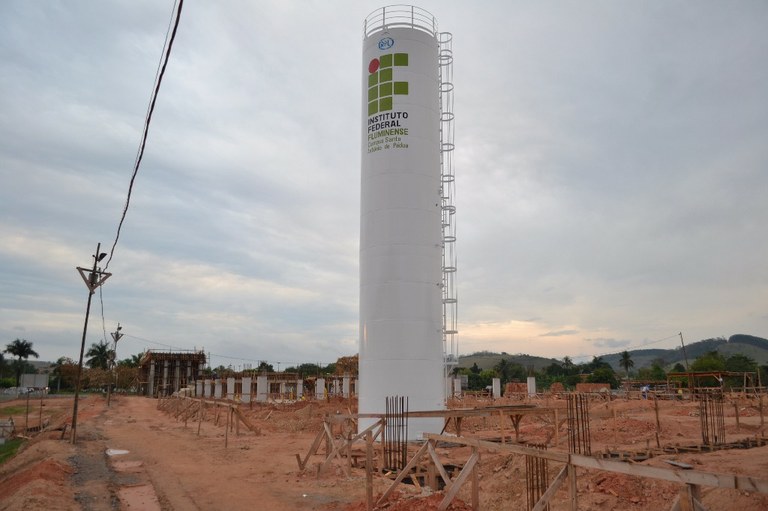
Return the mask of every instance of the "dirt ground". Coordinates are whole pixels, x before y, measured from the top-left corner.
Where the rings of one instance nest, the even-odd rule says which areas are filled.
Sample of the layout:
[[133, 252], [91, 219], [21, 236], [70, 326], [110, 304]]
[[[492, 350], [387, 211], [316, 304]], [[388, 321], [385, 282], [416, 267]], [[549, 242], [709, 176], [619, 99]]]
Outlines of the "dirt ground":
[[[243, 414], [259, 434], [239, 425], [239, 432], [226, 428], [225, 413], [210, 412], [200, 421], [158, 409], [159, 400], [126, 396], [114, 396], [108, 408], [102, 395], [85, 395], [79, 404], [77, 444], [72, 445], [60, 428], [71, 421], [72, 398], [50, 397], [29, 401], [19, 400], [0, 403], [0, 421], [13, 417], [17, 431], [44, 423], [43, 433], [33, 433], [15, 457], [0, 465], [0, 510], [56, 509], [61, 510], [235, 510], [246, 509], [346, 511], [366, 511], [366, 474], [363, 468], [353, 468], [347, 476], [344, 461], [336, 460], [318, 477], [317, 466], [324, 460], [323, 449], [309, 459], [305, 470], [300, 470], [296, 455], [305, 457], [322, 426], [324, 415], [354, 412], [355, 403], [344, 401], [240, 405]], [[595, 470], [578, 469], [578, 509], [650, 510], [669, 509], [680, 490], [680, 484]], [[590, 404], [591, 453], [606, 451], [635, 453], [656, 447], [656, 421], [653, 401], [636, 400], [596, 401]], [[483, 451], [479, 463], [480, 510], [527, 510], [524, 457]], [[667, 459], [691, 465], [695, 471], [746, 475], [768, 481], [768, 446], [754, 448], [658, 455], [634, 464], [671, 469]], [[659, 401], [660, 446], [690, 446], [702, 443], [698, 403]], [[755, 401], [742, 400], [724, 405], [727, 442], [765, 436]], [[702, 503], [710, 510], [745, 510], [768, 509], [768, 495], [739, 490], [702, 487]], [[402, 483], [380, 510], [436, 510], [445, 493]], [[565, 426], [561, 424], [557, 437], [549, 416], [526, 416], [521, 423], [521, 442], [549, 445], [549, 451], [567, 451]], [[500, 438], [498, 418], [464, 419], [461, 433], [480, 438]], [[444, 462], [462, 465], [469, 457], [469, 448], [441, 445], [437, 450]], [[471, 510], [470, 484], [464, 484], [449, 510]], [[567, 490], [560, 488], [549, 509], [571, 509]], [[392, 484], [391, 478], [374, 475], [374, 495], [379, 496]], [[564, 409], [564, 401], [553, 399], [535, 404]], [[463, 409], [499, 403], [465, 402], [455, 404]], [[548, 481], [552, 480], [562, 467], [552, 462], [548, 468]], [[510, 435], [510, 423], [504, 429]]]

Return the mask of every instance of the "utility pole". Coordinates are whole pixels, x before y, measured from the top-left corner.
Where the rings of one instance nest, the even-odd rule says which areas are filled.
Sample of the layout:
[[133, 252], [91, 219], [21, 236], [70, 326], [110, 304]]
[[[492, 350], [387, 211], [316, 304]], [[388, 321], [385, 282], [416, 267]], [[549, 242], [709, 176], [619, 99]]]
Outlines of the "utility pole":
[[692, 400], [693, 398], [694, 391], [693, 386], [693, 378], [690, 371], [688, 359], [685, 349], [685, 346], [683, 341], [683, 337], [681, 332], [679, 332], [679, 336], [680, 336], [683, 353], [685, 360], [686, 366], [686, 370], [688, 381], [688, 386], [691, 397]]
[[683, 340], [683, 337], [681, 331], [679, 334], [681, 341], [682, 348], [686, 366], [686, 372], [690, 372], [689, 364]]
[[[113, 338], [114, 342], [114, 348], [110, 355], [110, 369], [115, 372], [115, 383], [117, 383], [117, 379], [116, 362], [117, 361], [116, 352], [117, 343], [124, 334], [120, 333], [122, 327], [118, 324], [116, 331], [111, 333], [111, 337]], [[111, 381], [108, 387], [107, 398], [107, 406], [110, 407], [111, 397], [111, 391], [112, 385]]]
[[80, 350], [77, 374], [72, 418], [71, 439], [72, 444], [76, 444], [77, 418], [78, 405], [81, 382], [84, 349], [92, 297], [96, 289], [102, 285], [112, 274], [97, 270], [97, 263], [104, 259], [108, 253], [100, 253], [100, 243], [98, 243], [96, 252], [93, 256], [93, 266], [91, 270], [85, 268], [77, 267], [78, 272], [89, 290], [83, 331]]

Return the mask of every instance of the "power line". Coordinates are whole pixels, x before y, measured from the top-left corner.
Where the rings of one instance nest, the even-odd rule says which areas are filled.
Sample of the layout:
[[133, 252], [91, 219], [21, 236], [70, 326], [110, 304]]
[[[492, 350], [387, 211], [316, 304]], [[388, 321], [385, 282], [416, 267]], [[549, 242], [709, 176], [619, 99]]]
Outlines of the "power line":
[[155, 87], [151, 96], [149, 107], [145, 118], [143, 134], [136, 159], [132, 176], [130, 180], [127, 197], [119, 223], [114, 241], [104, 268], [106, 270], [111, 262], [129, 206], [133, 187], [143, 156], [147, 140], [149, 127], [155, 106], [161, 83], [166, 69], [177, 31], [184, 0], [178, 0], [173, 29], [170, 35], [170, 39], [166, 36], [167, 44], [164, 45], [164, 53], [161, 59], [162, 64], [159, 74], [156, 75]]

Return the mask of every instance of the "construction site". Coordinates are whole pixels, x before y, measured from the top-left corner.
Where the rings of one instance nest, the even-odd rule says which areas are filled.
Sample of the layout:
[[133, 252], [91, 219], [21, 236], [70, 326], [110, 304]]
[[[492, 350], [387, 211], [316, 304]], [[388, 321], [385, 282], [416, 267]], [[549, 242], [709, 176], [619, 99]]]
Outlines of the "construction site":
[[[0, 415], [16, 436], [28, 439], [17, 456], [0, 466], [0, 509], [243, 509], [255, 506], [261, 509], [387, 510], [533, 510], [550, 509], [727, 510], [768, 509], [768, 439], [765, 434], [765, 394], [754, 388], [728, 392], [704, 387], [680, 394], [631, 391], [619, 398], [606, 392], [512, 393], [499, 398], [456, 395], [445, 410], [412, 410], [405, 397], [388, 397], [383, 415], [358, 415], [356, 396], [309, 393], [287, 400], [283, 394], [269, 394], [264, 401], [226, 393], [221, 397], [198, 395], [193, 384], [165, 397], [114, 395], [109, 407], [103, 395], [85, 395], [81, 405], [78, 443], [68, 443], [71, 398], [42, 396], [4, 403]], [[439, 419], [443, 431], [409, 442], [408, 422], [425, 417]], [[360, 419], [370, 419], [373, 424], [361, 430]]]
[[[631, 381], [628, 364], [622, 389], [574, 374], [582, 382], [572, 385], [563, 380], [538, 388], [530, 366], [526, 379], [496, 378], [468, 393], [457, 375], [459, 370], [453, 60], [452, 33], [440, 31], [435, 16], [416, 6], [395, 6], [378, 8], [364, 19], [360, 68], [360, 157], [359, 325], [354, 369], [314, 375], [264, 370], [216, 373], [203, 352], [143, 351], [133, 383], [121, 388], [108, 379], [105, 394], [92, 385], [79, 392], [91, 297], [109, 274], [96, 266], [108, 254], [95, 251], [92, 271], [78, 267], [89, 292], [74, 396], [24, 388], [24, 394], [0, 404], [0, 442], [13, 446], [0, 462], [0, 510], [44, 509], [103, 511], [237, 510], [244, 509], [347, 511], [650, 510], [699, 511], [768, 509], [768, 442], [765, 421], [768, 398], [758, 372], [690, 371], [686, 355], [685, 372], [666, 372], [667, 381]], [[529, 341], [578, 331], [570, 329], [531, 335]], [[512, 309], [499, 312], [499, 320], [510, 321], [523, 313]], [[255, 340], [242, 343], [254, 351], [269, 351]], [[247, 309], [243, 317], [258, 320], [258, 309]], [[290, 320], [284, 330], [301, 329]]]

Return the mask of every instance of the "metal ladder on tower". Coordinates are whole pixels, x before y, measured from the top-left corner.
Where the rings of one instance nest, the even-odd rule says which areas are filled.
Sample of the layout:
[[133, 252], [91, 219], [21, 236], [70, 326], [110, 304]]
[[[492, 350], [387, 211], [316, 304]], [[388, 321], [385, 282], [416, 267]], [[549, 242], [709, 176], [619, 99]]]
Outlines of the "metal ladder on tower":
[[456, 288], [457, 256], [456, 258], [455, 179], [453, 156], [454, 151], [453, 74], [452, 33], [440, 32], [438, 36], [439, 53], [440, 105], [440, 148], [441, 170], [440, 190], [442, 223], [442, 293], [443, 323], [442, 330], [446, 378], [450, 375], [454, 367], [458, 366], [458, 331], [457, 322], [458, 300]]

